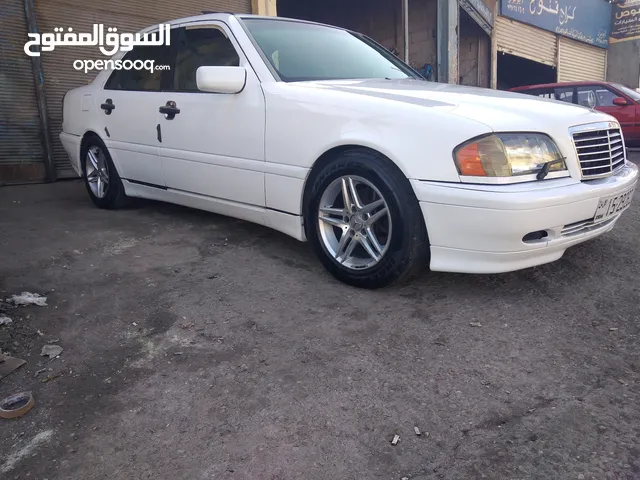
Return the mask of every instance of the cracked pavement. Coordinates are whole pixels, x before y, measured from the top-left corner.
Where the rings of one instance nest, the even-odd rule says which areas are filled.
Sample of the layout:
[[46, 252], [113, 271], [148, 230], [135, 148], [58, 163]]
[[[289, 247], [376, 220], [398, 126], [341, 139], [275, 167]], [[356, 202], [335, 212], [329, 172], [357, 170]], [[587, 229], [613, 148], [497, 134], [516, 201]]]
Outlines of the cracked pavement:
[[[427, 273], [409, 284], [374, 292], [347, 288], [327, 275], [306, 245], [259, 226], [210, 214], [152, 202], [140, 202], [131, 209], [115, 212], [95, 210], [78, 180], [53, 184], [0, 188], [0, 297], [26, 291], [48, 294], [48, 307], [26, 307], [9, 312], [15, 323], [0, 329], [0, 346], [28, 363], [0, 382], [0, 398], [22, 390], [33, 390], [37, 406], [22, 419], [1, 421], [0, 470], [2, 479], [328, 479], [640, 479], [640, 365], [639, 346], [640, 199], [636, 198], [613, 232], [569, 250], [560, 262], [505, 275], [479, 276]], [[39, 355], [43, 344], [56, 337], [65, 352], [50, 364]], [[57, 377], [44, 383], [33, 375], [41, 368], [52, 368]], [[401, 436], [396, 447], [390, 443], [395, 433]]]

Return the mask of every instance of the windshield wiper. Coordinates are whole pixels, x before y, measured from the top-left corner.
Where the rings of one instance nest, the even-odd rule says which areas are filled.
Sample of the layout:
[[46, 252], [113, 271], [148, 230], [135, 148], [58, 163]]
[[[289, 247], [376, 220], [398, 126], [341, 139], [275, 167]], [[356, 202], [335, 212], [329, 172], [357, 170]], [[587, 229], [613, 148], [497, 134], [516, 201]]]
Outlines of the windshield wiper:
[[551, 166], [552, 166], [558, 163], [564, 162], [566, 160], [566, 156], [562, 158], [549, 162], [545, 163], [541, 170], [538, 172], [537, 176], [537, 180], [541, 181], [545, 179], [549, 173]]

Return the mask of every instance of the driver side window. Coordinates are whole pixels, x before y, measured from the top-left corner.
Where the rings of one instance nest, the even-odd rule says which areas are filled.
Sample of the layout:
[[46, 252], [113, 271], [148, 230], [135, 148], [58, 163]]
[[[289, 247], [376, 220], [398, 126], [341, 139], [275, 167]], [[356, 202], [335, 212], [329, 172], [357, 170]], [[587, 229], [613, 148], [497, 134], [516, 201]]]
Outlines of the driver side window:
[[[171, 60], [171, 48], [165, 45], [157, 46], [140, 45], [135, 47], [124, 56], [122, 60], [123, 68], [114, 70], [105, 84], [105, 90], [150, 91], [157, 92], [167, 88], [169, 79], [167, 71], [160, 66], [170, 66]], [[148, 65], [153, 61], [153, 67], [148, 70], [146, 66], [143, 68], [135, 68], [134, 65]], [[132, 68], [124, 68], [126, 66]]]
[[613, 100], [617, 97], [614, 93], [603, 86], [595, 85], [594, 86], [578, 87], [578, 95], [581, 104], [588, 107], [592, 106], [599, 107], [611, 107], [615, 106]]
[[235, 48], [225, 32], [221, 28], [214, 26], [183, 28], [179, 37], [174, 72], [174, 91], [181, 92], [198, 92], [196, 80], [196, 71], [201, 66], [240, 66], [240, 58]]

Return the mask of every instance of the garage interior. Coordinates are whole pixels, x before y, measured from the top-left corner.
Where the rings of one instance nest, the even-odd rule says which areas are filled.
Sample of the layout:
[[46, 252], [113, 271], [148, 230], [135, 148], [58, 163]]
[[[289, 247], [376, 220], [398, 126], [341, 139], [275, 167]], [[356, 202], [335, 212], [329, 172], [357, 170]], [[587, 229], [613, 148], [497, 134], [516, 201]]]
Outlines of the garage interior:
[[491, 57], [491, 38], [463, 8], [459, 8], [459, 63], [458, 72], [460, 85], [490, 87]]
[[553, 83], [557, 81], [557, 68], [514, 55], [498, 52], [498, 89], [503, 90], [507, 90], [515, 87], [538, 84]]

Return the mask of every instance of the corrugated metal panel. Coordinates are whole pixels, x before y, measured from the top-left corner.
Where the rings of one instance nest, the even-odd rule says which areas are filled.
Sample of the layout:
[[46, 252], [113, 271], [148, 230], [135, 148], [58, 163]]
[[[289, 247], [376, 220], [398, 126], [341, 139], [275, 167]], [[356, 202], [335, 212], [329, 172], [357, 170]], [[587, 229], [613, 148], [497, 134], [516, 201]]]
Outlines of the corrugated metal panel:
[[557, 43], [555, 34], [543, 30], [520, 22], [508, 19], [504, 17], [496, 17], [495, 32], [497, 39], [497, 50], [503, 52], [552, 66], [556, 66], [557, 58]]
[[607, 55], [607, 51], [603, 49], [567, 38], [561, 36], [559, 44], [559, 55], [558, 78], [558, 82], [581, 81], [605, 81], [606, 73]]
[[44, 163], [44, 153], [36, 95], [30, 57], [24, 53], [24, 45], [27, 40], [27, 30], [23, 0], [3, 0], [0, 17], [0, 104], [2, 108], [0, 112], [0, 164], [38, 162]]
[[[157, 0], [152, 4], [145, 0], [114, 0], [107, 2], [96, 0], [36, 0], [36, 10], [39, 30], [44, 33], [53, 33], [55, 27], [73, 28], [76, 33], [91, 32], [93, 23], [104, 24], [105, 28], [115, 27], [122, 33], [132, 33], [151, 25], [208, 11], [247, 13], [251, 12], [251, 0]], [[63, 96], [69, 90], [88, 83], [98, 74], [97, 70], [86, 74], [73, 68], [73, 61], [78, 60], [92, 60], [105, 59], [97, 47], [84, 47], [69, 46], [56, 48], [53, 52], [43, 52], [42, 57], [43, 69], [53, 146], [53, 155], [58, 178], [77, 176], [70, 165], [59, 139], [61, 127], [61, 109]]]

